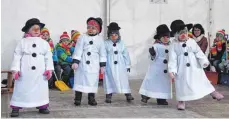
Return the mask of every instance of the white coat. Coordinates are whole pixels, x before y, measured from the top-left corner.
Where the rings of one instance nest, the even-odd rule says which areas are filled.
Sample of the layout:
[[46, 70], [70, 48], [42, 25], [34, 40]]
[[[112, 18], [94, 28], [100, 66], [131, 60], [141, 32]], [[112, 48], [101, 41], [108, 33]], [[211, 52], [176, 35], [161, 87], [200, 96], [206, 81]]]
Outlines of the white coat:
[[86, 34], [82, 34], [84, 35], [81, 35], [77, 42], [72, 58], [80, 61], [79, 66], [74, 73], [74, 85], [73, 90], [82, 92], [87, 93], [97, 93], [99, 77], [100, 63], [102, 62], [106, 62], [106, 52], [104, 44], [104, 41], [102, 37], [98, 35], [94, 36], [90, 36]]
[[142, 95], [153, 98], [166, 99], [171, 99], [172, 94], [171, 93], [171, 81], [168, 74], [168, 46], [161, 44], [157, 43], [153, 45], [156, 55], [153, 60], [151, 62], [147, 72], [140, 89], [139, 92]]
[[114, 43], [110, 40], [106, 40], [105, 42], [105, 46], [107, 54], [107, 62], [104, 79], [104, 89], [106, 94], [115, 93], [122, 93], [126, 94], [127, 93], [131, 93], [131, 91], [129, 85], [128, 77], [127, 68], [130, 68], [131, 63], [128, 51], [127, 50], [124, 45], [124, 43], [120, 40], [116, 43]]
[[42, 74], [47, 70], [54, 70], [51, 49], [48, 43], [44, 40], [39, 37], [27, 37], [29, 38], [24, 38], [18, 43], [14, 52], [14, 57], [12, 65], [11, 70], [18, 71], [20, 71], [21, 75], [18, 80], [15, 80], [14, 89], [10, 104], [10, 105], [20, 107], [36, 107], [44, 105], [49, 103], [49, 96], [48, 81], [44, 75]]
[[171, 72], [175, 73], [175, 81], [176, 93], [176, 97], [178, 101], [186, 101], [199, 99], [215, 91], [215, 89], [207, 78], [203, 69], [204, 67], [205, 69], [204, 64], [209, 64], [209, 61], [195, 41], [196, 40], [194, 40], [190, 38], [185, 42], [179, 42], [175, 39], [170, 46], [169, 55], [169, 61], [168, 66], [169, 72]]

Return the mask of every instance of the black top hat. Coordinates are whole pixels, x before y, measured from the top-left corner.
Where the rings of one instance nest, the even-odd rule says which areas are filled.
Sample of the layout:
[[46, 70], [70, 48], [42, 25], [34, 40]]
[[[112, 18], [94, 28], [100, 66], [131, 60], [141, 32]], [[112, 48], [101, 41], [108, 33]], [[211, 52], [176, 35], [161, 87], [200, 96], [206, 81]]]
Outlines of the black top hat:
[[189, 31], [193, 26], [193, 24], [183, 24], [185, 23], [181, 20], [174, 20], [171, 24], [170, 29], [171, 27], [171, 34], [169, 34], [173, 37], [175, 33], [181, 31], [179, 30], [183, 30], [186, 26], [188, 30]]
[[33, 19], [29, 19], [26, 23], [24, 27], [22, 29], [23, 32], [27, 32], [33, 25], [39, 25], [41, 29], [45, 26], [45, 24], [40, 22], [39, 19], [35, 18], [31, 18]]
[[102, 29], [102, 25], [103, 23], [101, 18], [97, 17], [98, 18], [91, 17], [87, 19], [87, 24], [90, 20], [94, 20], [99, 24], [100, 28], [99, 34], [100, 32], [101, 34]]
[[154, 39], [159, 39], [163, 36], [169, 36], [170, 35], [170, 31], [168, 27], [166, 26], [168, 25], [163, 24], [161, 25], [159, 25], [156, 29], [156, 36], [155, 34]]
[[110, 26], [107, 26], [108, 30], [111, 31], [116, 31], [121, 29], [116, 22], [112, 22], [108, 25]]

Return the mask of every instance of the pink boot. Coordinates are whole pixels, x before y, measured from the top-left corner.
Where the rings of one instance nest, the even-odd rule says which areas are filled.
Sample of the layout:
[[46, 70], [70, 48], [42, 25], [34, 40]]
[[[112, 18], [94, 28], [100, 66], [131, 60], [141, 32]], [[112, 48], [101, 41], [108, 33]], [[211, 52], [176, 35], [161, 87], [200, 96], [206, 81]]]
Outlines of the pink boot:
[[183, 101], [178, 101], [177, 108], [179, 110], [185, 110], [185, 102]]
[[217, 99], [218, 101], [224, 98], [224, 96], [220, 93], [216, 91], [212, 92], [210, 95], [214, 98], [212, 99]]

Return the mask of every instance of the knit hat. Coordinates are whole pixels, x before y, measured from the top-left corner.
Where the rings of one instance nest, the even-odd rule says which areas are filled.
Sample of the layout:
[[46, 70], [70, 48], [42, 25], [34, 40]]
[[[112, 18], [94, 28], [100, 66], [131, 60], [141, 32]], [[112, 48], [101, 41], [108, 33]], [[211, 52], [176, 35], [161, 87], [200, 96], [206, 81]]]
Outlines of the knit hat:
[[224, 36], [225, 36], [225, 30], [224, 29], [222, 30], [217, 31], [216, 35], [217, 34], [220, 34]]
[[77, 40], [80, 35], [80, 34], [81, 33], [76, 30], [72, 30], [71, 33], [71, 40], [75, 41], [76, 40]]
[[64, 39], [70, 40], [70, 38], [67, 32], [66, 31], [64, 32], [63, 33], [60, 37], [60, 41], [62, 41]]
[[39, 25], [41, 30], [45, 25], [45, 24], [40, 22], [39, 19], [35, 18], [31, 18], [33, 19], [29, 19], [26, 23], [24, 27], [22, 29], [23, 32], [28, 32], [29, 29], [34, 25]]
[[156, 29], [156, 36], [155, 34], [154, 39], [158, 39], [158, 41], [161, 37], [166, 36], [170, 36], [170, 31], [168, 27], [166, 26], [168, 25], [163, 24], [161, 25], [159, 25]]
[[46, 31], [50, 36], [49, 30], [48, 29], [44, 27], [44, 28], [41, 29], [41, 34], [45, 33]]
[[102, 23], [103, 25], [102, 19], [98, 17], [99, 18], [90, 17], [89, 19], [88, 17], [87, 24], [90, 25], [95, 26], [98, 30], [99, 33], [101, 33], [102, 29]]

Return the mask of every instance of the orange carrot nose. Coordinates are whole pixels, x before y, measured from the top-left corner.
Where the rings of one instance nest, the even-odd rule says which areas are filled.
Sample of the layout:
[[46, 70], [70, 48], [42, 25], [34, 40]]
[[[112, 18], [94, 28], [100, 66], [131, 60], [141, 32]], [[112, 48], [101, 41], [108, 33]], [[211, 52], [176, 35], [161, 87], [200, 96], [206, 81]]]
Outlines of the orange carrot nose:
[[185, 34], [182, 34], [181, 37], [181, 39], [184, 39], [185, 38]]
[[39, 30], [39, 28], [34, 28], [33, 30], [36, 32], [40, 31]]
[[115, 39], [116, 35], [115, 37], [113, 34], [111, 38], [114, 39]]

